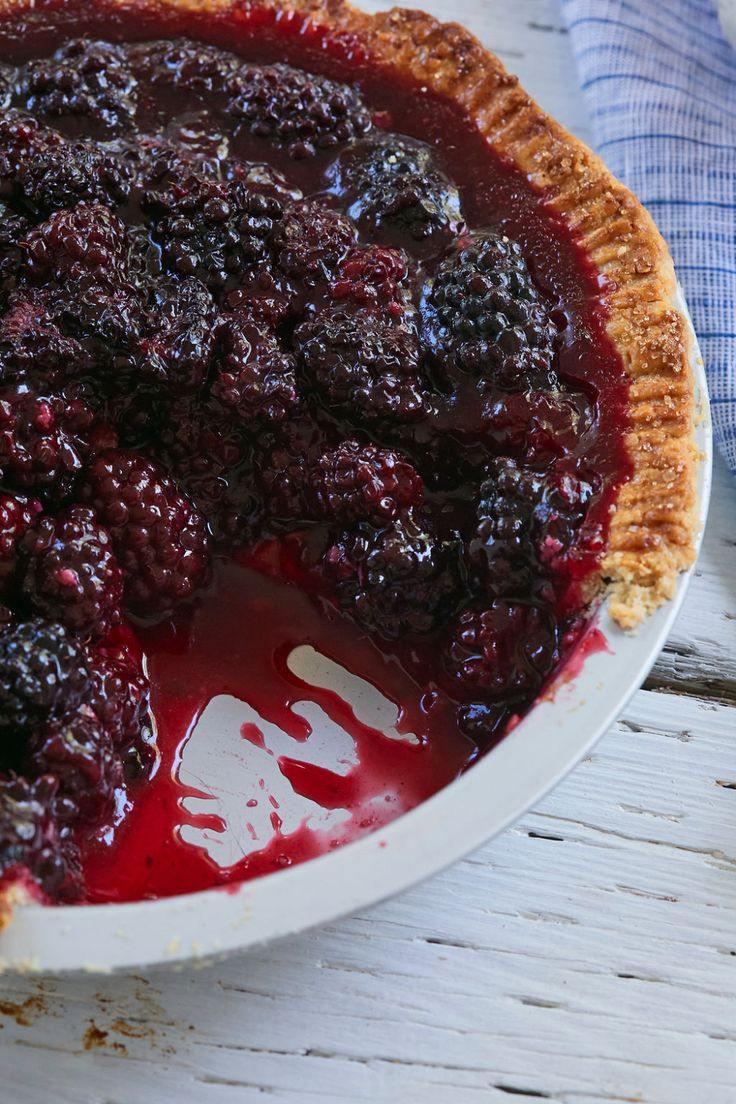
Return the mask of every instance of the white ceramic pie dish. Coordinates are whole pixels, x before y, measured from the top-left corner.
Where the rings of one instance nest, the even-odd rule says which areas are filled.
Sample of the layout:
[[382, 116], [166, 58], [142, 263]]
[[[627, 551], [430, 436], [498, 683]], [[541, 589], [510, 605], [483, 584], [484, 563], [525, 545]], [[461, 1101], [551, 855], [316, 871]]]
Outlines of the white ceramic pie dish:
[[[424, 803], [373, 834], [325, 856], [242, 885], [142, 903], [77, 907], [20, 906], [0, 938], [0, 969], [48, 972], [83, 970], [105, 971], [213, 957], [262, 945], [368, 907], [432, 875], [507, 828], [562, 779], [605, 732], [646, 677], [663, 644], [684, 597], [692, 570], [681, 577], [674, 598], [648, 619], [634, 635], [622, 632], [601, 609], [593, 622], [607, 640], [608, 650], [591, 653], [571, 680], [563, 674], [555, 691], [538, 704], [502, 743], [464, 775]], [[694, 342], [693, 367], [696, 380], [697, 441], [702, 457], [698, 473], [700, 535], [705, 525], [711, 481], [712, 437], [703, 362]], [[677, 306], [687, 311], [680, 295]]]

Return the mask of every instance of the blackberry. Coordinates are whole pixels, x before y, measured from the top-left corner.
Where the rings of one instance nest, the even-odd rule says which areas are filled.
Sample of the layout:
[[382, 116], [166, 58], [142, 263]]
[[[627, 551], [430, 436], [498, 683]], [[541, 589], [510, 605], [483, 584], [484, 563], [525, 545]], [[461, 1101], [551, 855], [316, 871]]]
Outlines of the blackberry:
[[178, 279], [170, 278], [161, 280], [153, 286], [144, 321], [144, 333], [137, 345], [134, 356], [135, 367], [142, 376], [163, 384], [173, 393], [178, 394], [197, 390], [207, 377], [215, 350], [219, 318], [212, 296], [196, 278]]
[[179, 603], [188, 599], [208, 580], [210, 555], [209, 542], [204, 519], [160, 466], [136, 453], [119, 450], [112, 450], [96, 457], [88, 468], [81, 496], [92, 505], [101, 521], [111, 533], [116, 554], [126, 580], [125, 605], [133, 612], [145, 617], [169, 612]]
[[118, 376], [111, 374], [105, 381], [104, 403], [103, 408], [105, 423], [110, 426], [117, 439], [108, 446], [135, 449], [145, 453], [151, 451], [154, 443], [158, 440], [167, 407], [159, 387], [154, 380], [142, 380], [131, 388], [132, 378], [127, 369]]
[[124, 50], [108, 43], [79, 39], [66, 42], [50, 57], [29, 61], [21, 72], [19, 91], [25, 106], [37, 116], [74, 124], [79, 133], [93, 133], [100, 138], [109, 138], [128, 128], [132, 123], [136, 107], [136, 82], [127, 64]]
[[253, 536], [254, 526], [261, 513], [259, 497], [255, 490], [251, 464], [251, 450], [237, 418], [227, 413], [213, 401], [202, 403], [199, 398], [174, 402], [168, 412], [160, 437], [160, 454], [194, 503], [204, 516], [216, 537], [229, 544], [242, 544]]
[[303, 455], [298, 455], [284, 442], [278, 442], [261, 454], [257, 467], [259, 483], [270, 516], [280, 522], [290, 524], [297, 520], [302, 521], [308, 520], [312, 512], [308, 482], [308, 474]]
[[44, 152], [48, 146], [64, 147], [64, 140], [61, 135], [41, 125], [34, 117], [15, 110], [6, 110], [0, 116], [0, 180], [2, 184], [2, 193], [6, 198], [13, 192], [13, 183], [19, 172], [22, 164]]
[[42, 504], [37, 500], [0, 493], [0, 597], [7, 595], [18, 565], [20, 541], [25, 533], [34, 523], [42, 510]]
[[92, 371], [92, 360], [88, 353], [76, 339], [63, 332], [55, 305], [48, 295], [41, 291], [23, 287], [10, 296], [5, 314], [0, 319], [0, 380], [4, 383], [17, 383], [36, 384], [42, 389], [55, 388], [78, 376]]
[[335, 302], [353, 306], [360, 310], [380, 310], [395, 318], [400, 318], [408, 308], [410, 301], [408, 292], [403, 285], [409, 273], [405, 255], [397, 250], [375, 245], [353, 248], [342, 261], [329, 286], [330, 298]]
[[185, 277], [196, 276], [213, 291], [220, 291], [238, 283], [243, 272], [248, 266], [262, 261], [268, 256], [267, 239], [283, 215], [283, 205], [274, 187], [269, 187], [267, 177], [257, 185], [253, 180], [239, 179], [229, 182], [191, 173], [182, 179], [178, 177], [166, 191], [148, 192], [143, 196], [143, 206], [153, 223], [153, 236], [161, 245], [164, 264], [172, 272]]
[[96, 716], [102, 728], [110, 735], [114, 748], [122, 752], [150, 738], [151, 721], [150, 712], [150, 684], [139, 663], [134, 660], [129, 648], [105, 646], [92, 651], [88, 658], [90, 677], [86, 704]]
[[483, 404], [481, 413], [483, 436], [495, 451], [511, 455], [525, 463], [540, 466], [574, 451], [577, 443], [590, 423], [590, 412], [584, 396], [559, 390], [528, 390], [524, 392], [493, 394]]
[[233, 157], [218, 162], [217, 173], [227, 182], [235, 186], [242, 186], [254, 192], [263, 194], [278, 200], [283, 209], [304, 198], [302, 190], [289, 178], [270, 164], [260, 162], [246, 161]]
[[269, 330], [275, 330], [293, 314], [296, 306], [297, 294], [294, 284], [286, 277], [271, 267], [270, 261], [264, 261], [259, 264], [250, 266], [241, 276], [238, 286], [227, 293], [223, 300], [223, 305], [234, 314], [241, 314]]
[[277, 423], [288, 418], [298, 405], [294, 358], [283, 350], [275, 337], [254, 323], [242, 318], [229, 319], [223, 331], [222, 360], [211, 390], [212, 396], [224, 410], [246, 425], [257, 419], [270, 423]]
[[85, 402], [72, 392], [45, 393], [26, 384], [16, 384], [0, 390], [0, 471], [5, 482], [12, 487], [24, 490], [30, 489], [51, 497], [63, 497], [71, 488], [89, 451], [89, 435], [95, 418]]
[[23, 243], [32, 226], [31, 221], [24, 215], [16, 211], [7, 203], [0, 201], [0, 308], [4, 308], [8, 298], [12, 293], [18, 282], [23, 258]]
[[370, 115], [355, 89], [321, 76], [306, 73], [281, 64], [267, 66], [243, 64], [230, 82], [231, 97], [227, 110], [243, 129], [277, 147], [284, 148], [293, 159], [313, 158], [319, 151], [334, 150], [349, 143], [367, 132], [371, 125]]
[[129, 196], [133, 171], [124, 155], [89, 141], [69, 141], [56, 131], [41, 125], [36, 119], [17, 111], [9, 110], [0, 115], [0, 197], [14, 202], [14, 210], [20, 208], [37, 220], [61, 209], [70, 208], [81, 202], [96, 202], [115, 207]]
[[349, 439], [322, 455], [310, 471], [310, 492], [316, 514], [328, 521], [349, 524], [355, 521], [366, 520], [380, 526], [393, 521], [405, 510], [419, 506], [422, 501], [422, 481], [413, 466], [397, 452], [371, 444], [365, 445], [354, 439]]
[[38, 777], [51, 775], [59, 782], [54, 804], [55, 815], [60, 825], [74, 827], [84, 824], [106, 822], [110, 817], [115, 807], [115, 792], [123, 783], [122, 763], [115, 751], [110, 735], [101, 725], [95, 715], [85, 707], [67, 719], [50, 723], [31, 740], [24, 766], [27, 774]]
[[0, 730], [26, 731], [36, 724], [71, 713], [80, 704], [86, 689], [88, 674], [81, 648], [61, 624], [35, 619], [11, 626], [0, 632]]
[[23, 550], [28, 559], [23, 582], [23, 591], [39, 613], [66, 626], [70, 631], [86, 636], [103, 637], [119, 619], [123, 590], [123, 577], [114, 555], [110, 535], [97, 521], [93, 511], [84, 506], [75, 505], [55, 517], [42, 517], [23, 538]]
[[210, 471], [193, 471], [183, 481], [188, 494], [197, 508], [206, 517], [208, 525], [216, 540], [228, 547], [239, 547], [258, 538], [263, 512], [262, 500], [255, 486], [253, 470], [247, 462], [231, 467], [223, 468], [215, 461], [209, 465]]
[[582, 559], [581, 576], [586, 573], [585, 556], [592, 554], [599, 555], [605, 547], [604, 535], [600, 523], [588, 524], [587, 515], [592, 501], [601, 488], [601, 477], [596, 473], [577, 469], [568, 461], [560, 460], [546, 471], [544, 483], [544, 492], [535, 509], [535, 528], [537, 559], [550, 575], [576, 574], [576, 560]]
[[71, 900], [81, 896], [82, 884], [78, 852], [70, 841], [61, 842], [53, 812], [58, 784], [56, 780], [48, 775], [32, 781], [10, 775], [0, 775], [0, 878], [28, 873], [45, 893], [56, 900]]
[[[489, 478], [481, 485], [478, 512], [478, 526], [469, 546], [470, 564], [488, 593], [498, 597], [521, 594], [546, 572], [552, 577], [566, 568], [572, 570], [579, 540], [589, 506], [600, 484], [597, 477], [577, 470], [565, 461], [559, 461], [542, 473], [520, 467], [513, 459], [494, 460], [489, 468]], [[591, 553], [602, 549], [602, 535], [599, 528], [585, 534], [585, 546]]]
[[355, 227], [347, 217], [316, 200], [308, 199], [294, 204], [287, 209], [273, 236], [272, 242], [277, 266], [288, 276], [302, 280], [309, 286], [328, 280], [355, 241]]
[[142, 304], [136, 288], [128, 282], [112, 283], [107, 287], [92, 275], [84, 275], [47, 291], [47, 302], [55, 323], [81, 346], [83, 354], [92, 365], [92, 374], [97, 377], [97, 382], [114, 383], [116, 378], [129, 372], [133, 364], [137, 343], [141, 340]]
[[491, 462], [488, 478], [481, 484], [477, 528], [469, 544], [469, 558], [473, 569], [485, 590], [496, 597], [523, 593], [531, 585], [535, 570], [534, 513], [543, 491], [543, 476], [519, 467], [515, 461], [502, 458]]
[[461, 592], [462, 583], [458, 541], [439, 541], [416, 515], [407, 512], [381, 531], [365, 525], [345, 536], [327, 552], [324, 562], [327, 577], [334, 581], [338, 602], [365, 627], [389, 639], [425, 634], [437, 629], [456, 608]]
[[428, 412], [428, 400], [420, 373], [420, 351], [418, 342], [412, 332], [374, 315], [364, 315], [343, 311], [325, 311], [300, 325], [295, 332], [294, 339], [299, 362], [322, 402], [329, 408], [338, 408], [370, 419], [383, 418], [406, 422], [423, 418]]
[[461, 732], [476, 744], [481, 753], [485, 753], [497, 744], [506, 733], [510, 719], [508, 706], [499, 703], [473, 702], [460, 705], [457, 710], [458, 726]]
[[212, 96], [226, 91], [230, 79], [241, 63], [237, 57], [213, 45], [181, 39], [149, 42], [133, 45], [129, 51], [130, 65], [140, 81], [145, 81], [151, 85], [154, 91], [174, 89], [178, 94], [188, 94], [193, 98], [206, 98], [209, 102]]
[[131, 174], [122, 157], [88, 142], [81, 141], [70, 143], [48, 139], [37, 147], [32, 147], [25, 160], [21, 161], [14, 176], [12, 192], [16, 199], [36, 217], [43, 217], [57, 210], [73, 207], [82, 202], [97, 203], [112, 207], [122, 204], [128, 196], [130, 190]]
[[329, 174], [332, 190], [348, 204], [348, 212], [365, 236], [383, 243], [406, 248], [409, 252], [422, 257], [434, 256], [443, 251], [464, 227], [458, 191], [436, 164], [431, 147], [414, 139], [388, 134], [376, 134], [347, 149], [332, 167]]
[[56, 211], [43, 223], [27, 235], [25, 242], [25, 275], [35, 283], [60, 282], [88, 275], [98, 283], [116, 283], [125, 269], [129, 244], [125, 226], [113, 212], [101, 205], [81, 203], [71, 210]]
[[172, 186], [177, 179], [182, 179], [195, 171], [214, 178], [219, 178], [219, 163], [212, 164], [206, 159], [202, 161], [191, 154], [189, 150], [158, 135], [152, 136], [136, 133], [125, 147], [125, 162], [131, 177], [131, 190], [142, 204], [145, 195], [148, 206], [158, 189], [162, 191]]
[[502, 386], [514, 389], [531, 381], [542, 387], [554, 385], [553, 365], [557, 330], [551, 318], [549, 307], [535, 286], [519, 245], [505, 236], [491, 231], [485, 231], [462, 238], [453, 253], [442, 263], [426, 291], [423, 306], [423, 338], [438, 360], [477, 377], [489, 378]]
[[459, 615], [445, 658], [446, 666], [453, 686], [457, 692], [474, 695], [480, 693], [490, 701], [532, 699], [559, 659], [557, 628], [550, 613], [531, 603], [496, 599], [486, 608], [468, 608]]

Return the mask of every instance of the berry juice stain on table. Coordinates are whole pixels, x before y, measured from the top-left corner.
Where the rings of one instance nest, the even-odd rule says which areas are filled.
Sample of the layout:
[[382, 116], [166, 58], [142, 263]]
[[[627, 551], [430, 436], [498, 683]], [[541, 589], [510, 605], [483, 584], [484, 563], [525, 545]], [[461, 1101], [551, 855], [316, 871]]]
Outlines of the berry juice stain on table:
[[[131, 900], [237, 882], [339, 846], [431, 796], [498, 740], [558, 668], [586, 626], [586, 582], [604, 549], [610, 503], [628, 469], [622, 443], [627, 392], [621, 366], [605, 335], [604, 291], [567, 234], [521, 177], [497, 161], [459, 109], [338, 49], [303, 42], [287, 27], [186, 17], [104, 18], [106, 42], [90, 13], [64, 5], [64, 31], [54, 27], [53, 4], [42, 18], [0, 28], [2, 103], [0, 131], [0, 872], [29, 879], [51, 901]], [[271, 753], [284, 786], [314, 809], [343, 811], [337, 820], [286, 824], [272, 792], [267, 840], [243, 817], [255, 847], [223, 868], [206, 844], [227, 828], [187, 774], [187, 743], [213, 698], [237, 698], [291, 745]], [[303, 646], [376, 687], [397, 713], [393, 738], [364, 721], [335, 693], [297, 677], [288, 657]], [[351, 762], [327, 769], [311, 754], [318, 734], [301, 712], [307, 701], [351, 737]], [[249, 722], [233, 739], [269, 751], [260, 725]]]

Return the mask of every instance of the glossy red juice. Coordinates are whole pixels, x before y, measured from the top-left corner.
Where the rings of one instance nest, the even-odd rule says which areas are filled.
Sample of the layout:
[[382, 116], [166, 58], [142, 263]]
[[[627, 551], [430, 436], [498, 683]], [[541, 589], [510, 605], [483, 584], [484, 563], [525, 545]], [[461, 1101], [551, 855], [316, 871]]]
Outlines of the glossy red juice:
[[[434, 675], [436, 642], [387, 644], [371, 638], [324, 597], [310, 558], [308, 539], [271, 537], [232, 558], [218, 560], [211, 588], [167, 623], [137, 629], [148, 662], [159, 757], [152, 777], [130, 786], [114, 826], [82, 842], [89, 902], [125, 901], [200, 890], [266, 874], [341, 846], [413, 807], [452, 781], [477, 757], [478, 748], [457, 729], [455, 703]], [[583, 623], [568, 615], [581, 603], [580, 584], [598, 562], [616, 489], [629, 470], [623, 443], [627, 390], [620, 361], [606, 336], [606, 288], [562, 224], [518, 172], [501, 162], [460, 109], [397, 74], [376, 67], [359, 42], [347, 35], [330, 39], [324, 31], [298, 17], [277, 18], [244, 5], [216, 15], [145, 9], [46, 3], [0, 33], [0, 53], [12, 62], [53, 50], [63, 37], [84, 34], [122, 41], [184, 36], [212, 42], [258, 62], [282, 61], [358, 85], [383, 128], [428, 141], [459, 190], [470, 228], [494, 224], [520, 243], [537, 282], [568, 319], [558, 366], [560, 377], [577, 383], [591, 410], [586, 430], [571, 446], [571, 456], [601, 477], [602, 487], [586, 518], [591, 537], [575, 573], [558, 592], [559, 612], [569, 618], [565, 648], [572, 648]], [[186, 822], [220, 833], [227, 827], [211, 814], [186, 812], [184, 801], [197, 794], [180, 780], [180, 766], [186, 743], [209, 702], [221, 694], [245, 701], [294, 740], [293, 754], [278, 757], [279, 770], [294, 792], [327, 809], [344, 808], [350, 815], [335, 829], [315, 831], [304, 824], [285, 834], [276, 807], [270, 816], [273, 835], [241, 860], [222, 868], [203, 850], [183, 841], [180, 827]], [[361, 722], [342, 699], [330, 691], [303, 685], [286, 663], [291, 650], [307, 644], [379, 689], [398, 709], [397, 731], [415, 734], [417, 742], [394, 740]], [[329, 771], [299, 756], [310, 729], [290, 707], [307, 696], [353, 738], [357, 761], [346, 775]], [[268, 160], [307, 194], [323, 188], [324, 158], [295, 163], [243, 136], [233, 151], [243, 159]], [[472, 449], [471, 397], [460, 395], [448, 431]], [[471, 498], [460, 490], [453, 501], [441, 501], [453, 523], [466, 512]], [[501, 711], [487, 747], [499, 739], [517, 711]], [[245, 727], [239, 737], [247, 744], [263, 739], [257, 728]], [[372, 797], [387, 790], [393, 795], [378, 812]], [[426, 444], [419, 429], [414, 444], [419, 455]]]

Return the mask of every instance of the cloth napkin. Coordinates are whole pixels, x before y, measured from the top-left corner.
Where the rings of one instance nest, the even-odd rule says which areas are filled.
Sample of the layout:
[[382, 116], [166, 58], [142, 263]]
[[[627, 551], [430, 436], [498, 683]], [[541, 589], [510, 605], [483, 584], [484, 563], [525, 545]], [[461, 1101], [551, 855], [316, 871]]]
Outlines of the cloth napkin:
[[715, 437], [732, 471], [736, 474], [736, 52], [723, 36], [713, 0], [561, 0], [599, 152], [616, 176], [623, 180], [649, 209], [670, 247], [702, 348], [711, 399]]

